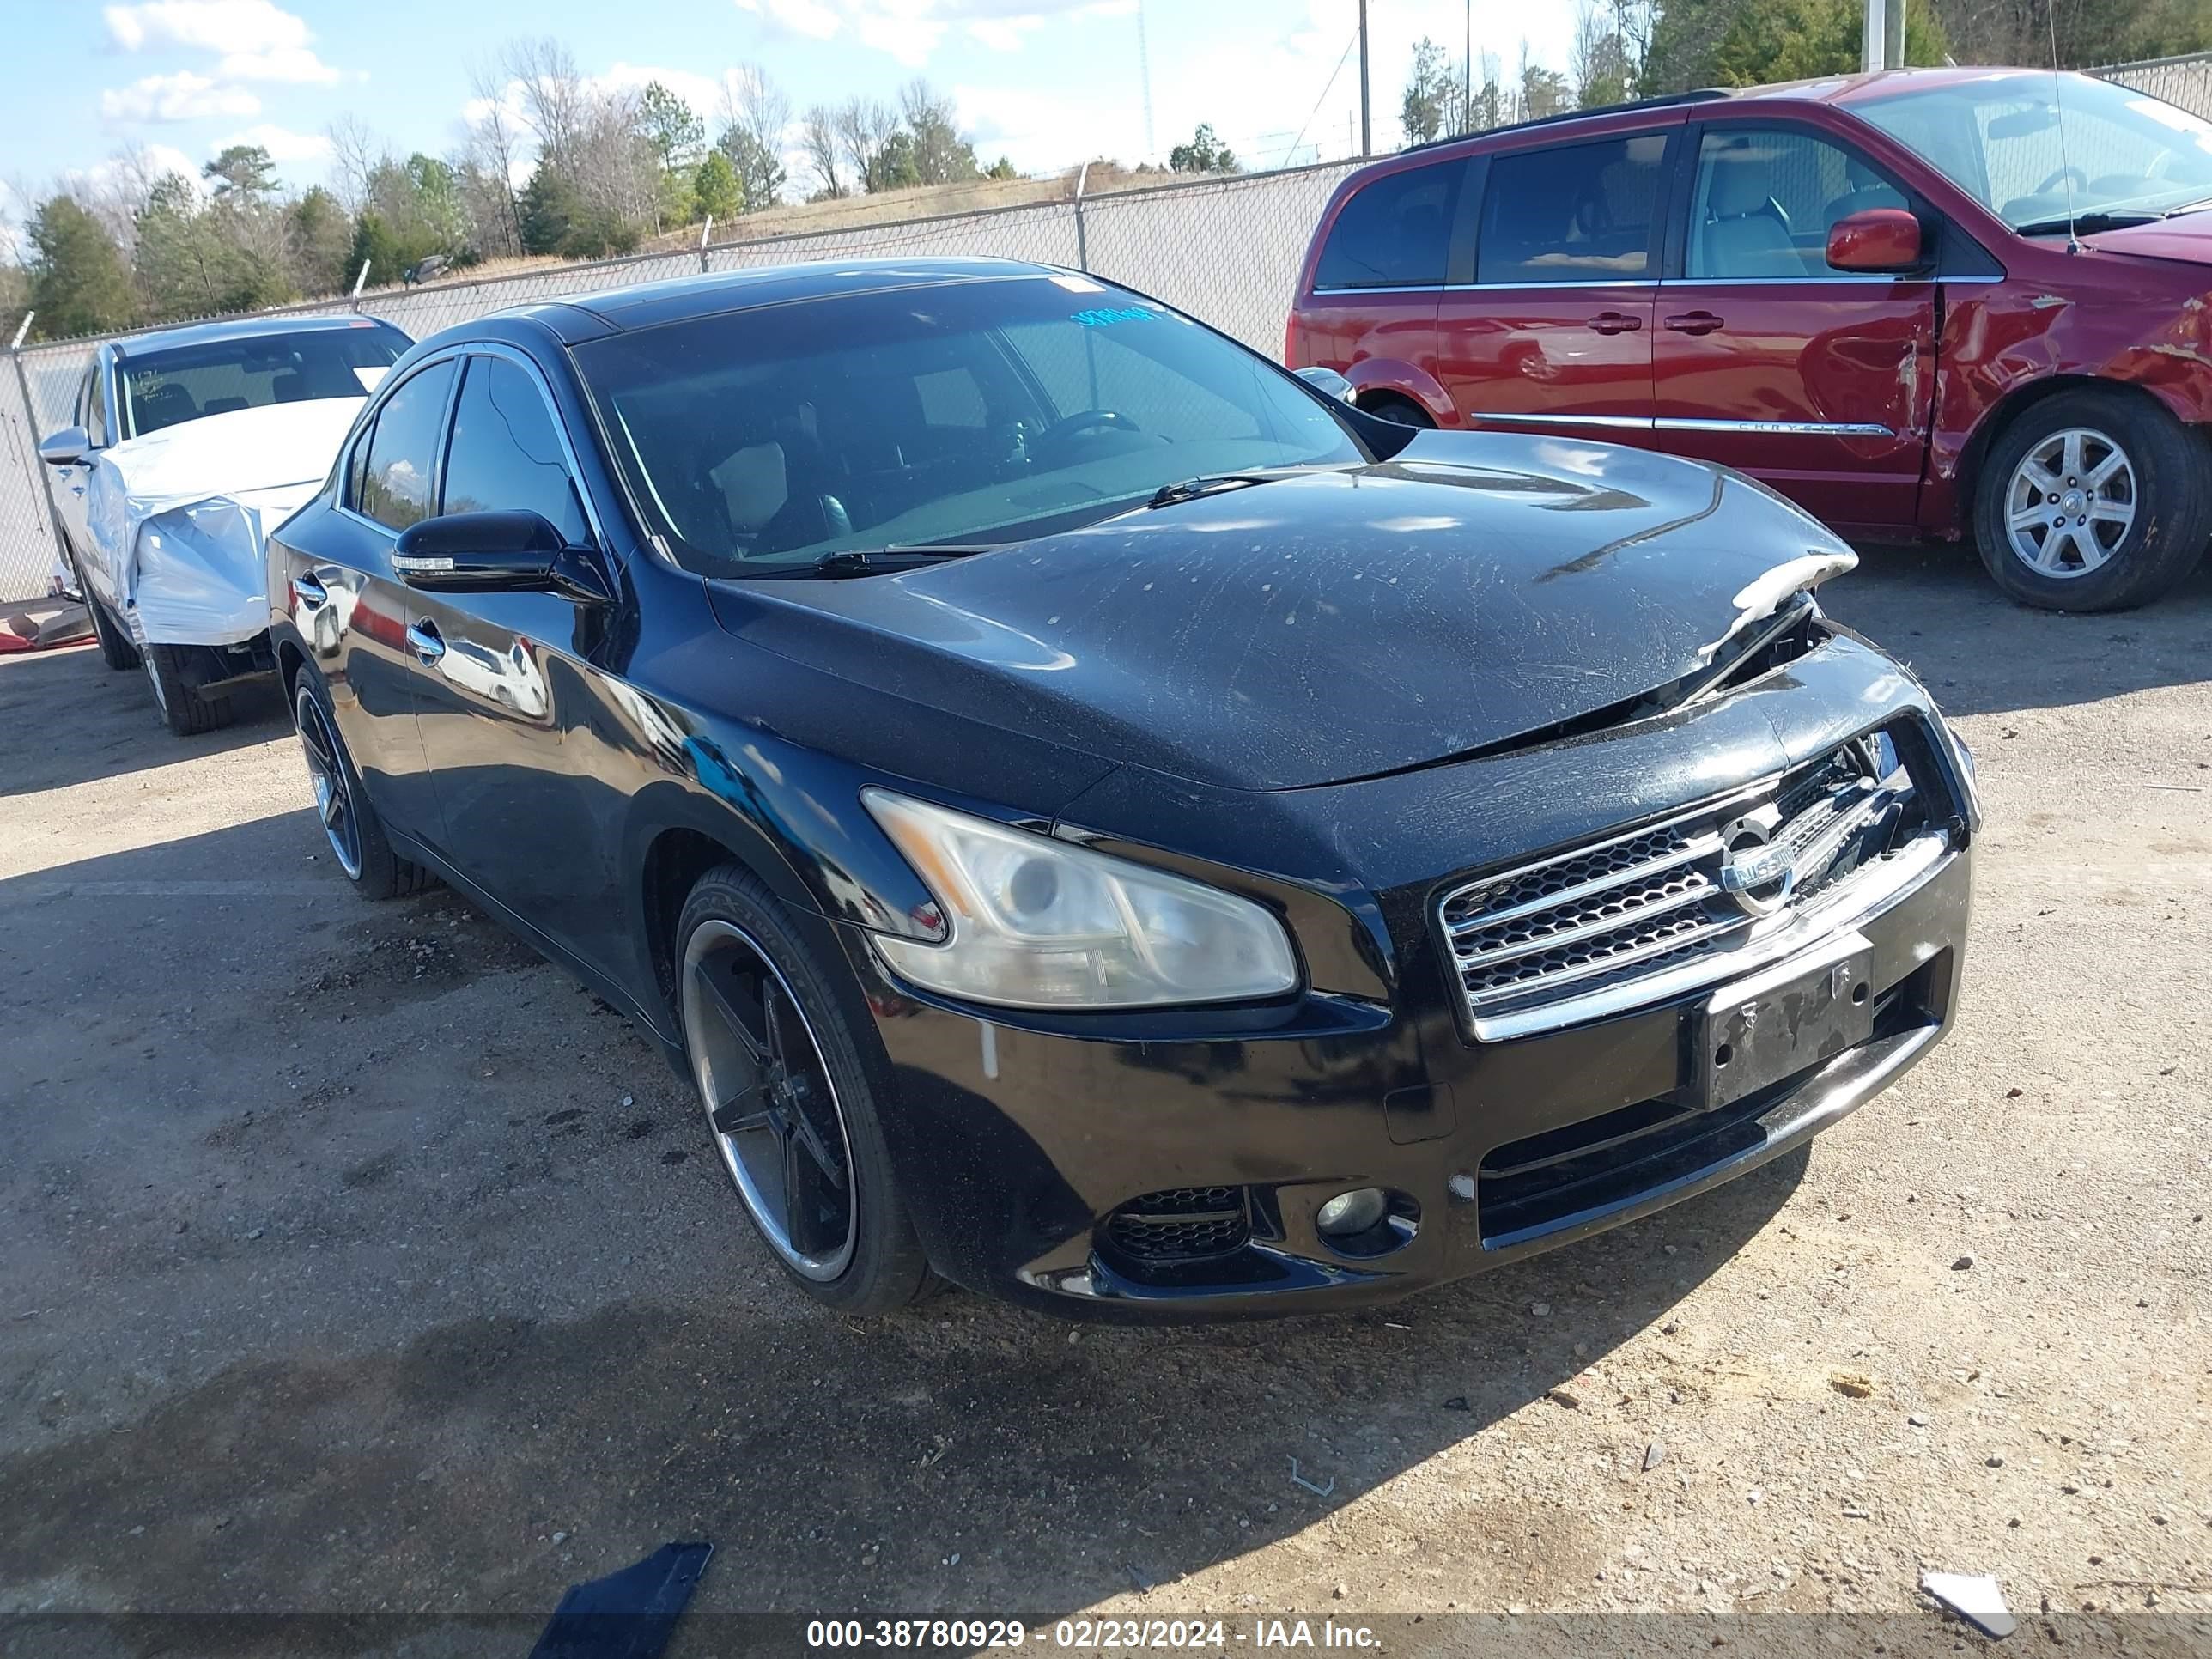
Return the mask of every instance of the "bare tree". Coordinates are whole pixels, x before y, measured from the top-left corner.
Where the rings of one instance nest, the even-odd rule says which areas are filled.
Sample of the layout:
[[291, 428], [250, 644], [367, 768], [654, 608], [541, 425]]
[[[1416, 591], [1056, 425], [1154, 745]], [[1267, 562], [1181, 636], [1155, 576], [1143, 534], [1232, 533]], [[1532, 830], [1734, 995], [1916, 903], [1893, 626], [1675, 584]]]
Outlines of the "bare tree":
[[521, 118], [537, 140], [542, 160], [561, 173], [573, 173], [584, 128], [591, 118], [592, 100], [568, 46], [551, 37], [540, 36], [512, 40], [502, 51], [501, 66], [520, 91]]
[[197, 179], [167, 172], [140, 145], [133, 142], [114, 154], [105, 164], [88, 173], [70, 175], [58, 187], [100, 222], [128, 262], [137, 246], [138, 222], [155, 194], [170, 178], [183, 178], [183, 189], [195, 198], [200, 191]]
[[899, 125], [896, 113], [882, 101], [854, 95], [836, 108], [832, 118], [837, 149], [851, 173], [858, 179], [864, 191], [878, 188], [877, 161]]
[[771, 155], [781, 155], [793, 115], [789, 96], [757, 64], [745, 64], [738, 66], [724, 78], [720, 114], [725, 125], [736, 128]]
[[819, 194], [831, 198], [848, 193], [841, 174], [840, 145], [836, 114], [826, 106], [817, 103], [808, 107], [800, 120], [799, 146], [817, 177]]
[[335, 194], [350, 216], [358, 213], [368, 198], [371, 179], [378, 166], [390, 156], [388, 145], [358, 116], [349, 112], [336, 118], [326, 130], [331, 153], [330, 176]]
[[1622, 36], [1617, 13], [1612, 8], [1601, 8], [1595, 0], [1584, 0], [1578, 11], [1570, 56], [1570, 79], [1577, 107], [1589, 109], [1625, 102], [1631, 90], [1632, 72], [1628, 45]]
[[482, 111], [469, 125], [466, 141], [458, 169], [477, 235], [477, 245], [486, 254], [521, 252], [520, 220], [514, 194], [514, 180], [524, 158], [525, 137], [506, 101], [507, 87], [495, 66], [480, 64], [471, 69], [471, 86]]

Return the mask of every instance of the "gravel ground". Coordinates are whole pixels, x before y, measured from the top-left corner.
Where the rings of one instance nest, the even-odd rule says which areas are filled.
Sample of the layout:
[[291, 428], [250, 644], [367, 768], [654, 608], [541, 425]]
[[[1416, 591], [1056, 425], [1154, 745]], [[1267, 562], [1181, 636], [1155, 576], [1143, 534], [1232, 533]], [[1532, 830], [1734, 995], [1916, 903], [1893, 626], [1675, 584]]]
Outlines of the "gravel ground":
[[[144, 685], [82, 651], [0, 660], [0, 1611], [507, 1613], [533, 1630], [563, 1589], [687, 1534], [718, 1543], [681, 1647], [713, 1652], [719, 1612], [1381, 1613], [1636, 1609], [1877, 1613], [1952, 1644], [1917, 1584], [1923, 1567], [1995, 1574], [2019, 1613], [2212, 1612], [2207, 1170], [2212, 1099], [2212, 569], [2152, 611], [2062, 618], [2006, 607], [1965, 556], [1881, 550], [1827, 594], [1832, 610], [1911, 657], [1980, 755], [1989, 816], [1961, 1026], [1931, 1060], [1798, 1157], [1639, 1225], [1373, 1314], [1215, 1329], [1078, 1330], [962, 1294], [874, 1324], [820, 1312], [782, 1283], [726, 1191], [690, 1097], [628, 1026], [448, 893], [368, 907], [321, 856], [295, 741], [273, 696], [231, 731], [181, 742], [156, 728]], [[384, 1650], [391, 1629], [365, 1625], [327, 1651]]]

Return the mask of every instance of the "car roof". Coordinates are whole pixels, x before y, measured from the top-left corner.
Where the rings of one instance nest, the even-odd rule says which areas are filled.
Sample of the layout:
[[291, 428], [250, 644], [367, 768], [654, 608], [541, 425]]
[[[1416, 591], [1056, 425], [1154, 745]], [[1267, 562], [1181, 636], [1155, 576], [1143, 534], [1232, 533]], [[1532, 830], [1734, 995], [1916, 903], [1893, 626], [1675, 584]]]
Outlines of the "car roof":
[[222, 320], [126, 337], [110, 343], [114, 354], [119, 360], [149, 352], [217, 343], [227, 340], [357, 328], [392, 327], [380, 319], [349, 314], [313, 316], [267, 315]]
[[1625, 115], [1683, 110], [1692, 106], [1747, 101], [1824, 103], [1846, 106], [1863, 99], [2025, 74], [2051, 73], [2014, 67], [1946, 66], [1863, 72], [1735, 88], [1706, 88], [1556, 114], [1474, 132], [1445, 136], [1374, 159], [1376, 171], [1387, 171], [1400, 157], [1453, 146], [1473, 146], [1497, 137], [1540, 129], [1561, 128], [1565, 137], [1577, 124], [1608, 121]]
[[797, 301], [955, 283], [1076, 274], [1034, 262], [989, 258], [909, 258], [823, 260], [687, 276], [572, 295], [545, 303], [508, 308], [483, 320], [530, 319], [544, 325], [566, 341]]

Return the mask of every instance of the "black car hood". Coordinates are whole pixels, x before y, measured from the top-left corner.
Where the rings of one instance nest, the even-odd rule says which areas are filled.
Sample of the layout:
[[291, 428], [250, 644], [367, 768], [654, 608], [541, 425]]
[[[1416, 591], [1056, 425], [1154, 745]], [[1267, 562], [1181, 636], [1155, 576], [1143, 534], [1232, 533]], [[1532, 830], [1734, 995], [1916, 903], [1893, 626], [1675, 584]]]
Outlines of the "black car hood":
[[1814, 520], [1739, 474], [1644, 452], [1568, 440], [1432, 432], [1387, 462], [1237, 489], [896, 575], [805, 581], [709, 582], [724, 628], [757, 645], [917, 706], [1195, 781], [1252, 790], [1304, 787], [1385, 773], [1504, 742], [1671, 684], [1705, 665], [1731, 633], [1820, 575], [1850, 566], [1848, 549]]

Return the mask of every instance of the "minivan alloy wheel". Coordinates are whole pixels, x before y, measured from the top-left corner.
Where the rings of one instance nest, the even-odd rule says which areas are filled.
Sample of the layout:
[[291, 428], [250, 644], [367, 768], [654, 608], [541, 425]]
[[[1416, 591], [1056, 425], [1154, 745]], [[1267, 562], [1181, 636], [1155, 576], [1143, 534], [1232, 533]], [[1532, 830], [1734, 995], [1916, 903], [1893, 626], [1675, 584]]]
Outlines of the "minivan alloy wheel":
[[2005, 498], [2005, 528], [2014, 556], [2039, 574], [2061, 579], [2081, 577], [2100, 568], [2112, 556], [2135, 522], [2141, 498], [2135, 468], [2125, 451], [2105, 432], [2075, 426], [2051, 433], [2027, 452], [2014, 469]]
[[294, 712], [316, 800], [317, 810], [331, 848], [348, 878], [358, 879], [362, 873], [360, 825], [346, 767], [341, 763], [336, 738], [320, 703], [303, 680], [295, 692]]
[[787, 978], [754, 938], [730, 921], [710, 918], [696, 927], [686, 944], [680, 981], [686, 1050], [718, 1149], [753, 1219], [769, 1244], [793, 1270], [809, 1279], [836, 1279], [852, 1261], [857, 1231], [855, 1183], [844, 1113], [813, 1028]]

